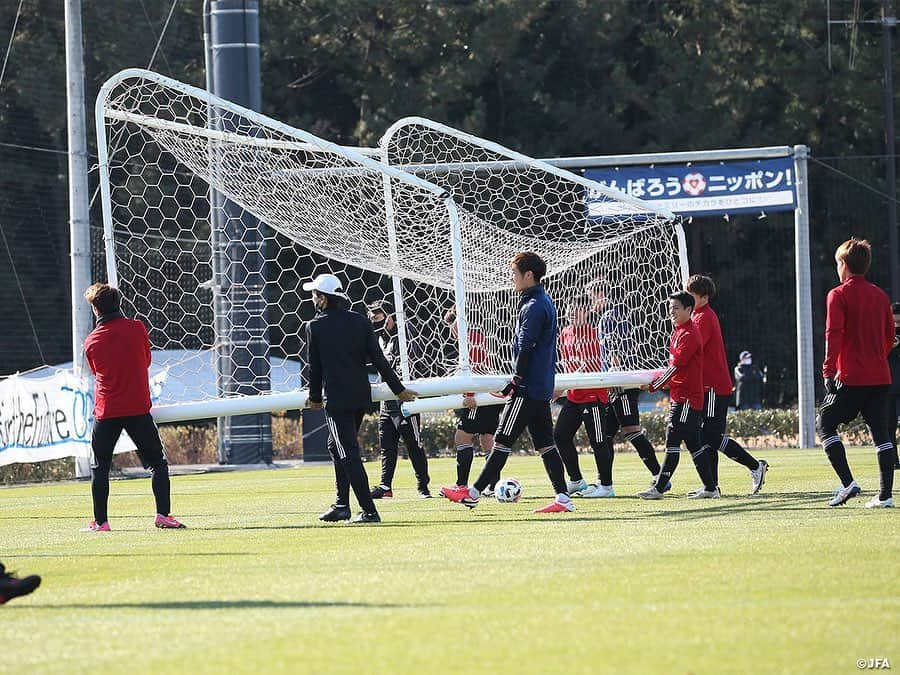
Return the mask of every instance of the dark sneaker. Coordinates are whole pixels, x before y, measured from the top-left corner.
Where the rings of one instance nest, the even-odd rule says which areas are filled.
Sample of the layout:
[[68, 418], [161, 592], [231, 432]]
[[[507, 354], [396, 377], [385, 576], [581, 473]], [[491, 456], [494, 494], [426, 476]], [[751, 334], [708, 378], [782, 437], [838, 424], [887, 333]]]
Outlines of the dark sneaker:
[[423, 499], [430, 499], [433, 497], [428, 488], [424, 487], [418, 489], [418, 496]]
[[326, 522], [335, 522], [347, 520], [351, 519], [351, 512], [349, 506], [340, 506], [332, 504], [328, 511], [322, 513], [319, 517], [320, 520]]
[[29, 594], [39, 587], [41, 580], [41, 576], [33, 575], [20, 579], [11, 574], [6, 572], [4, 566], [0, 563], [0, 605], [4, 604], [11, 599]]
[[382, 485], [378, 485], [371, 489], [370, 495], [372, 499], [379, 499], [392, 498], [393, 496], [391, 488]]
[[364, 512], [360, 512], [359, 515], [354, 518], [349, 522], [352, 524], [357, 524], [380, 523], [381, 519], [377, 512], [368, 513]]

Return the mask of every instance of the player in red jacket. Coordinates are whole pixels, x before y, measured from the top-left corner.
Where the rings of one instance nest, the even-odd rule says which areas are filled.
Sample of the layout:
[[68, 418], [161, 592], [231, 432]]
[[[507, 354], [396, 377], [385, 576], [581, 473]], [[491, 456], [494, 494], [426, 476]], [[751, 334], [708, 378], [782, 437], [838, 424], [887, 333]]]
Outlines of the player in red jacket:
[[98, 282], [87, 289], [84, 296], [97, 318], [97, 325], [84, 342], [84, 351], [87, 362], [95, 378], [95, 400], [92, 436], [92, 491], [94, 519], [84, 531], [110, 531], [107, 513], [109, 490], [109, 476], [115, 445], [124, 429], [134, 442], [143, 466], [152, 472], [151, 484], [156, 503], [155, 527], [166, 529], [185, 527], [170, 515], [170, 486], [167, 459], [156, 425], [150, 413], [151, 406], [148, 371], [151, 361], [150, 345], [146, 329], [142, 322], [124, 317], [120, 309], [122, 295], [118, 289]]
[[[570, 479], [567, 484], [569, 495], [575, 494], [588, 498], [613, 497], [612, 470], [613, 458], [612, 439], [604, 437], [604, 423], [608, 413], [609, 396], [605, 388], [571, 389], [561, 398], [562, 408], [558, 416], [554, 430], [554, 438]], [[589, 307], [587, 301], [579, 299], [568, 303], [566, 314], [569, 324], [560, 331], [559, 340], [560, 362], [565, 372], [598, 372], [602, 371], [601, 342], [595, 327], [589, 323]], [[597, 483], [589, 485], [584, 479], [581, 472], [574, 438], [582, 423], [586, 430], [598, 471]]]
[[764, 483], [769, 464], [764, 460], [758, 460], [751, 455], [738, 443], [725, 435], [727, 412], [734, 388], [727, 360], [719, 319], [709, 302], [716, 294], [716, 286], [710, 277], [694, 274], [689, 279], [685, 290], [693, 296], [695, 303], [692, 320], [699, 333], [703, 347], [704, 358], [703, 369], [704, 405], [701, 426], [701, 440], [709, 449], [708, 458], [714, 482], [718, 485], [718, 451], [750, 470], [752, 482], [751, 494], [757, 494]]
[[701, 413], [703, 405], [703, 349], [700, 337], [690, 317], [694, 304], [692, 295], [682, 290], [672, 294], [669, 299], [669, 311], [674, 327], [669, 348], [670, 356], [669, 367], [656, 378], [646, 389], [655, 391], [667, 386], [670, 391], [670, 406], [666, 437], [666, 456], [661, 470], [656, 480], [649, 489], [638, 494], [642, 499], [661, 499], [679, 462], [681, 442], [685, 443], [691, 453], [696, 468], [705, 488], [692, 494], [688, 498], [702, 499], [719, 498], [719, 491], [712, 477], [707, 458], [707, 448], [702, 444], [700, 436]]
[[876, 448], [881, 478], [880, 493], [865, 505], [869, 508], [892, 507], [893, 474], [897, 451], [892, 441], [887, 406], [887, 391], [892, 379], [887, 359], [895, 337], [890, 301], [884, 291], [864, 278], [871, 264], [871, 247], [868, 241], [852, 238], [840, 244], [835, 253], [837, 273], [841, 284], [829, 292], [826, 303], [825, 356], [823, 367], [826, 394], [819, 414], [819, 436], [827, 455], [842, 484], [834, 493], [829, 506], [842, 505], [862, 491], [850, 472], [844, 446], [837, 432], [837, 425], [849, 423], [861, 414], [869, 427]]

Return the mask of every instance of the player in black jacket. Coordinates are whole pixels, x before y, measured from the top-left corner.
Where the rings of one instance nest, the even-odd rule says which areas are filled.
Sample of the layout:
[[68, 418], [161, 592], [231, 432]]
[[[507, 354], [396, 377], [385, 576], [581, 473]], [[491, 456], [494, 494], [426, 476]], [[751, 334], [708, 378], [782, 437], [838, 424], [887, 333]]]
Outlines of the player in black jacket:
[[[420, 442], [421, 417], [418, 413], [405, 418], [396, 399], [381, 402], [378, 425], [382, 468], [380, 484], [373, 487], [370, 494], [374, 499], [393, 498], [392, 484], [397, 464], [399, 440], [403, 438], [417, 481], [418, 495], [423, 498], [430, 498], [428, 467], [427, 457]], [[397, 369], [400, 364], [399, 336], [394, 318], [386, 304], [377, 302], [369, 305], [369, 317], [376, 332], [379, 344], [388, 362], [393, 369]], [[407, 331], [408, 338], [413, 336]]]
[[[891, 374], [891, 384], [888, 390], [888, 413], [889, 427], [895, 447], [897, 446], [897, 434], [898, 418], [900, 418], [900, 303], [892, 303], [891, 307], [895, 329], [895, 337], [893, 347], [889, 353], [888, 358]], [[895, 457], [895, 470], [900, 469], [900, 457]]]
[[[308, 325], [307, 332], [309, 355], [309, 408], [324, 409], [329, 432], [328, 446], [335, 468], [337, 497], [331, 508], [320, 516], [321, 521], [331, 522], [350, 519], [349, 492], [351, 486], [362, 511], [352, 522], [357, 523], [381, 522], [369, 491], [368, 478], [361, 459], [357, 434], [365, 411], [371, 404], [371, 390], [366, 363], [372, 363], [393, 392], [404, 402], [414, 400], [417, 394], [405, 388], [386, 360], [368, 319], [341, 306], [341, 299], [346, 297], [341, 291], [341, 282], [334, 275], [322, 274], [303, 286], [304, 290], [311, 291], [318, 314]], [[323, 384], [326, 396], [323, 404]]]

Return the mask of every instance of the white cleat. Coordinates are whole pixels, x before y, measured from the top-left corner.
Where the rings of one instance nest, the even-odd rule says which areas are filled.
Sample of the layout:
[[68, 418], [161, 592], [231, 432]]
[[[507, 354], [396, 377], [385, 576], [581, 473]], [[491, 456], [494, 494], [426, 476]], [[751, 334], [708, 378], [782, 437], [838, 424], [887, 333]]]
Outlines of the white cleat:
[[719, 499], [721, 495], [718, 488], [712, 491], [707, 490], [703, 488], [689, 494], [687, 498], [690, 499]]
[[865, 504], [865, 508], [894, 508], [894, 503], [892, 497], [885, 500], [881, 500], [877, 495], [874, 497]]
[[590, 489], [585, 479], [582, 479], [578, 481], [567, 481], [567, 492], [570, 496], [576, 493], [583, 493], [584, 491]]
[[663, 494], [659, 492], [655, 486], [651, 486], [646, 491], [638, 493], [642, 499], [649, 500], [658, 500], [663, 498]]
[[764, 460], [759, 460], [758, 469], [750, 471], [752, 479], [752, 488], [751, 495], [758, 494], [765, 482], [765, 477], [769, 467], [768, 463]]
[[608, 498], [615, 497], [615, 493], [612, 485], [606, 486], [599, 484], [594, 485], [590, 485], [587, 489], [582, 491], [581, 496], [584, 498]]
[[833, 494], [833, 498], [829, 501], [829, 506], [834, 507], [839, 506], [844, 504], [852, 498], [859, 495], [861, 491], [860, 487], [854, 479], [848, 487], [840, 487], [835, 490]]

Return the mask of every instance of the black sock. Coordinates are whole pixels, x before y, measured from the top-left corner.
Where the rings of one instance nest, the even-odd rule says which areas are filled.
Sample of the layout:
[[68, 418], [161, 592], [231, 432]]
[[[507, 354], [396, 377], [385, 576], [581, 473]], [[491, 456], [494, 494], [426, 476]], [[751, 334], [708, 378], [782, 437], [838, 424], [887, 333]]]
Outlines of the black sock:
[[573, 482], [581, 481], [583, 477], [581, 472], [576, 448], [571, 439], [562, 440], [558, 439], [557, 444], [558, 451], [566, 471]]
[[109, 476], [110, 465], [106, 464], [98, 467], [92, 467], [92, 476], [91, 489], [93, 504], [94, 520], [98, 525], [106, 522], [108, 518]]
[[714, 491], [717, 487], [717, 481], [711, 470], [711, 465], [709, 458], [718, 454], [711, 448], [705, 445], [690, 453], [698, 474], [704, 486], [707, 491]]
[[612, 439], [604, 439], [603, 441], [595, 444], [591, 444], [598, 471], [598, 478], [601, 485], [608, 486], [612, 485], [612, 469], [614, 457]]
[[545, 451], [541, 456], [546, 470], [556, 494], [567, 494], [567, 488], [563, 463], [558, 449], [554, 446]]
[[708, 467], [709, 475], [714, 485], [718, 486], [718, 472], [719, 456], [717, 448], [719, 446], [713, 447], [708, 444], [704, 446], [707, 450], [706, 457], [704, 458], [706, 466]]
[[653, 476], [657, 476], [660, 471], [660, 465], [656, 456], [652, 445], [643, 430], [630, 434], [625, 437], [634, 447], [643, 463]]
[[838, 436], [833, 436], [824, 440], [826, 454], [832, 466], [840, 479], [843, 486], [846, 487], [854, 480], [846, 458], [846, 452], [843, 444]]
[[456, 456], [456, 462], [457, 474], [456, 485], [468, 485], [469, 477], [474, 455], [474, 450], [471, 444], [457, 445]]
[[393, 477], [395, 473], [396, 469], [398, 453], [397, 448], [387, 449], [382, 447], [381, 454], [381, 462], [382, 466], [381, 479], [381, 485], [389, 488], [392, 484]]
[[490, 453], [480, 474], [473, 485], [481, 493], [487, 486], [496, 482], [506, 462], [511, 449], [496, 445]]
[[729, 437], [725, 437], [725, 443], [722, 451], [726, 456], [748, 468], [751, 471], [758, 469], [759, 464], [758, 460], [751, 455], [738, 443]]
[[662, 493], [669, 482], [677, 467], [680, 459], [680, 449], [676, 448], [667, 448], [664, 461], [660, 471], [655, 485], [658, 491]]
[[170, 515], [170, 483], [168, 465], [165, 460], [159, 465], [152, 468], [152, 477], [151, 484], [153, 493], [155, 498], [157, 513], [166, 516]]
[[879, 499], [883, 501], [892, 497], [893, 482], [894, 476], [894, 466], [897, 454], [897, 448], [892, 444], [885, 444], [882, 448], [877, 450], [877, 454], [880, 473], [880, 490]]

